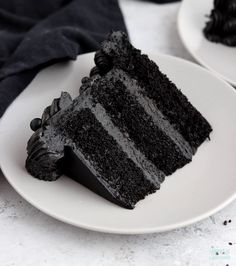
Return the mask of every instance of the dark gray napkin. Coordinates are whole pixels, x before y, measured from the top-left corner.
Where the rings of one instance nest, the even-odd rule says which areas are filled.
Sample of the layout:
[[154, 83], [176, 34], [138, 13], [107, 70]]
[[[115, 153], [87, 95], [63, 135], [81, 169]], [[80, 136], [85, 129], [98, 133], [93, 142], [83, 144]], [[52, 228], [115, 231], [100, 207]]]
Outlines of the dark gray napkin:
[[42, 68], [56, 62], [71, 59], [75, 59], [78, 54], [84, 53], [96, 50], [101, 42], [111, 30], [122, 30], [126, 32], [126, 28], [124, 22], [117, 0], [42, 0], [38, 1], [30, 0], [9, 0], [5, 1], [0, 1], [0, 118], [7, 107], [30, 82], [39, 71]]

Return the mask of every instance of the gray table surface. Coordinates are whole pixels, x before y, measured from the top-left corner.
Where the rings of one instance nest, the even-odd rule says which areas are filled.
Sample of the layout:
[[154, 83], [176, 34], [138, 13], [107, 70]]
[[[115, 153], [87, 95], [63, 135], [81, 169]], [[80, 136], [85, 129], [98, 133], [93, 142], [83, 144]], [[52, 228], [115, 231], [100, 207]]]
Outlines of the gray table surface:
[[[36, 266], [40, 265], [60, 266], [68, 265], [72, 266], [84, 265], [88, 266], [101, 265], [139, 265], [143, 266], [156, 265], [160, 266], [187, 265], [193, 266], [216, 265], [236, 265], [236, 202], [231, 203], [228, 207], [208, 219], [191, 226], [165, 233], [134, 236], [112, 235], [88, 231], [65, 224], [50, 217], [33, 207], [14, 191], [0, 172], [0, 266]], [[183, 46], [177, 33], [176, 20], [180, 3], [159, 6], [151, 3], [128, 0], [121, 0], [120, 2], [132, 41], [136, 46], [150, 53], [154, 52], [170, 54], [194, 61]], [[223, 225], [224, 220], [233, 220], [228, 226]]]

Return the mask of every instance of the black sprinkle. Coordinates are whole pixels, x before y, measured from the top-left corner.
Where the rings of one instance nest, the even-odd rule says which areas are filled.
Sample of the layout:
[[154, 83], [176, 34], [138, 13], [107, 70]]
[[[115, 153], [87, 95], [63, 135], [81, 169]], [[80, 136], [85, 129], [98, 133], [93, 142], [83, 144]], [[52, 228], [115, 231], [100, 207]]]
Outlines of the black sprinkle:
[[223, 223], [223, 225], [227, 226], [225, 225], [227, 225], [227, 221], [225, 220]]
[[227, 243], [230, 245], [232, 245], [232, 242]]
[[229, 222], [227, 223], [231, 223], [231, 219], [227, 221]]
[[218, 251], [217, 253], [216, 251], [216, 255], [219, 255]]

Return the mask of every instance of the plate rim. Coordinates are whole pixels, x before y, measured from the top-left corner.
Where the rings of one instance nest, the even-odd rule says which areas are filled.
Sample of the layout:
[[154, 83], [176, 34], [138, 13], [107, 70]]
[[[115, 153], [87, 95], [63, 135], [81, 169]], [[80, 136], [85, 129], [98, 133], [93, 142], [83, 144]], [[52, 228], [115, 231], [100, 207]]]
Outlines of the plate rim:
[[[7, 175], [7, 171], [2, 163], [2, 156], [0, 151], [0, 167], [4, 176], [17, 193], [33, 206], [51, 217], [68, 224], [81, 228], [97, 232], [117, 234], [132, 235], [144, 234], [165, 232], [180, 228], [185, 227], [200, 221], [207, 218], [212, 215], [221, 210], [229, 204], [236, 199], [236, 192], [220, 204], [214, 208], [202, 214], [190, 219], [186, 220], [182, 222], [169, 225], [165, 226], [160, 226], [149, 228], [127, 229], [120, 229], [115, 227], [109, 228], [103, 226], [99, 226], [89, 225], [83, 223], [71, 221], [69, 218], [63, 217], [54, 213], [50, 212], [47, 208], [41, 207], [38, 203], [31, 199], [21, 191]], [[232, 92], [236, 95], [236, 90], [228, 83], [213, 72], [210, 71], [195, 63], [185, 59], [170, 55], [163, 54], [159, 53], [149, 53], [150, 59], [152, 56], [173, 59], [189, 65], [214, 77]], [[0, 140], [1, 138], [2, 131], [1, 129], [7, 116], [8, 112], [10, 112], [13, 107], [13, 102], [7, 109], [4, 114], [0, 120]], [[93, 54], [95, 52], [79, 55], [77, 58], [80, 56], [85, 56], [89, 54]], [[55, 65], [47, 67], [44, 71], [49, 68], [55, 67]], [[29, 84], [26, 88], [31, 85]]]
[[231, 85], [236, 87], [236, 80], [234, 81], [229, 78], [226, 77], [222, 74], [215, 70], [211, 67], [206, 62], [196, 55], [196, 54], [189, 46], [185, 40], [181, 25], [182, 16], [182, 12], [183, 12], [185, 6], [184, 6], [187, 1], [190, 1], [188, 0], [182, 0], [178, 13], [177, 18], [177, 27], [179, 35], [183, 45], [193, 58], [204, 67], [208, 69], [210, 71], [217, 75], [217, 76], [231, 84]]

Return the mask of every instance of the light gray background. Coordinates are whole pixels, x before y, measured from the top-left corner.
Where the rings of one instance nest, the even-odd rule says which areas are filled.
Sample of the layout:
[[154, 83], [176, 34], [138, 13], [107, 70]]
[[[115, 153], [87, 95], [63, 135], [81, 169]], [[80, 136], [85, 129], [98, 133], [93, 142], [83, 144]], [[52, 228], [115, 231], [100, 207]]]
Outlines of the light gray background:
[[[187, 265], [194, 266], [217, 265], [236, 265], [236, 201], [222, 211], [207, 219], [192, 226], [166, 233], [134, 236], [110, 235], [83, 230], [60, 222], [46, 215], [33, 207], [18, 195], [9, 185], [0, 172], [0, 266], [34, 266], [39, 265], [60, 266], [64, 265], [75, 266], [92, 266], [139, 265], [143, 266], [156, 265], [160, 266]], [[193, 61], [192, 58], [183, 46], [177, 33], [176, 22], [179, 7], [179, 3], [160, 6], [152, 3], [129, 0], [120, 0], [121, 5], [133, 44], [147, 52], [167, 53]], [[228, 226], [223, 226], [223, 220], [233, 220]], [[196, 201], [198, 195], [192, 195]], [[232, 247], [227, 242], [233, 242]]]

